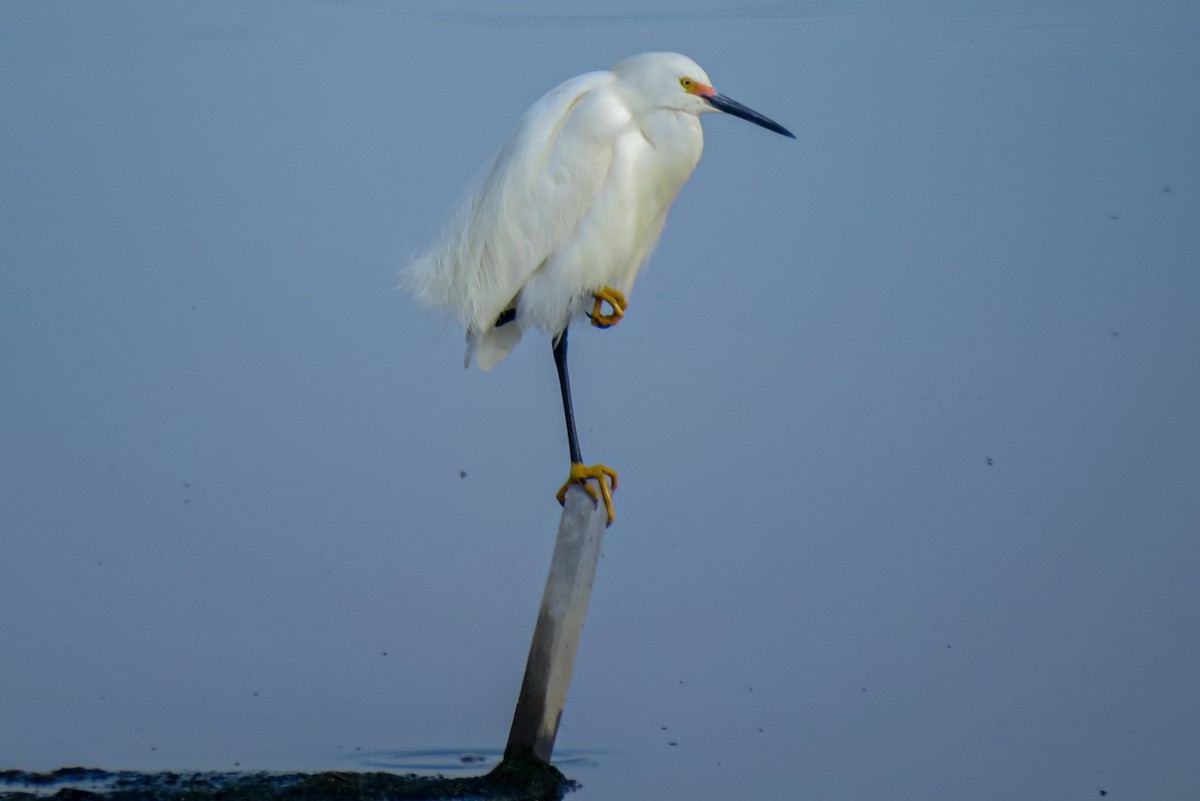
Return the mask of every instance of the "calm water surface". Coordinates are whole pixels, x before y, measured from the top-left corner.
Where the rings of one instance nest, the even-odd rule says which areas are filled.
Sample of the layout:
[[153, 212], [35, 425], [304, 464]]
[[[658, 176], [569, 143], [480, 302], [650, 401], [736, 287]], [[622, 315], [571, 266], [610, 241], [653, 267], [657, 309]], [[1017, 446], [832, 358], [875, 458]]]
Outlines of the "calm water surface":
[[582, 798], [1063, 799], [1192, 797], [1198, 784], [1200, 543], [1200, 155], [1200, 6], [1187, 1], [963, 3], [919, 2], [519, 4], [336, 2], [0, 3], [0, 371], [0, 768], [348, 769], [435, 759], [429, 770], [477, 769], [503, 747], [548, 564], [566, 454], [549, 345], [532, 337], [490, 374], [462, 370], [460, 332], [393, 289], [400, 263], [431, 239], [452, 201], [530, 103], [560, 80], [648, 49], [678, 49], [702, 63], [719, 89], [796, 131], [795, 143], [732, 119], [706, 118], [707, 153], [680, 198], [621, 327], [572, 337], [573, 375], [585, 454], [621, 469], [617, 524], [609, 531], [558, 746]]

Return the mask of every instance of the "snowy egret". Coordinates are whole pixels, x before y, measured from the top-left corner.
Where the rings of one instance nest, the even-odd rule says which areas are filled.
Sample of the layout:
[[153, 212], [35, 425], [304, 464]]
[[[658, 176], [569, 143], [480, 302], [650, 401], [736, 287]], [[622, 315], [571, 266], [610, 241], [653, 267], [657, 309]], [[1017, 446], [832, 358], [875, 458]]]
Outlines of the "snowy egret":
[[445, 231], [439, 243], [408, 266], [407, 283], [422, 302], [454, 312], [467, 330], [466, 366], [473, 360], [485, 371], [511, 351], [527, 328], [536, 328], [550, 334], [562, 395], [571, 463], [569, 477], [556, 495], [561, 503], [570, 484], [579, 483], [597, 503], [602, 497], [610, 525], [614, 517], [611, 491], [617, 487], [617, 472], [602, 464], [584, 465], [578, 444], [567, 370], [567, 338], [570, 321], [586, 315], [595, 327], [608, 328], [622, 318], [634, 280], [662, 230], [671, 203], [699, 160], [704, 142], [698, 114], [714, 111], [726, 112], [788, 137], [795, 136], [777, 123], [715, 91], [706, 73], [692, 60], [676, 53], [647, 53], [626, 59], [609, 70], [585, 73], [554, 88], [527, 111]]

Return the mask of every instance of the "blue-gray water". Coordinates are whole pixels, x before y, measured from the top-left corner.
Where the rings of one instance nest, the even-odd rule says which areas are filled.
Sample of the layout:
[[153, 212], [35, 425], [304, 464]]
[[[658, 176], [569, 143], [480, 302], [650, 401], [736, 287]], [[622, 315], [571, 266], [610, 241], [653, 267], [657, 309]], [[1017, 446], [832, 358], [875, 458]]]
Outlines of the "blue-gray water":
[[462, 370], [460, 331], [393, 288], [401, 262], [432, 239], [453, 200], [531, 102], [558, 81], [645, 50], [674, 49], [696, 58], [721, 90], [792, 128], [795, 143], [731, 118], [706, 117], [707, 148], [618, 327], [573, 336], [572, 367], [584, 452], [621, 470], [616, 524], [609, 530], [559, 742], [584, 801], [618, 798], [1026, 799], [1191, 797], [1200, 783], [1200, 580], [1200, 6], [1190, 0], [986, 3], [914, 2], [525, 4], [337, 2], [9, 2], [0, 13], [0, 767], [347, 769], [397, 753], [503, 747], [552, 545], [567, 454], [549, 345], [532, 336], [490, 374]]

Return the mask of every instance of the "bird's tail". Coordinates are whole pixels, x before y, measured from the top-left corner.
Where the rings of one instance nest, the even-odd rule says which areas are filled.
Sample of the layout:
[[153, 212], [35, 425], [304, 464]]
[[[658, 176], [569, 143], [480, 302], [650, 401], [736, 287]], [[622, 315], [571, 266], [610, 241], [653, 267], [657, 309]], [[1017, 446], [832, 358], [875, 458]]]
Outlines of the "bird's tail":
[[519, 323], [514, 322], [506, 325], [491, 328], [481, 334], [468, 329], [467, 336], [467, 348], [464, 361], [464, 367], [469, 367], [473, 357], [481, 370], [487, 370], [501, 359], [508, 355], [520, 340], [523, 332]]

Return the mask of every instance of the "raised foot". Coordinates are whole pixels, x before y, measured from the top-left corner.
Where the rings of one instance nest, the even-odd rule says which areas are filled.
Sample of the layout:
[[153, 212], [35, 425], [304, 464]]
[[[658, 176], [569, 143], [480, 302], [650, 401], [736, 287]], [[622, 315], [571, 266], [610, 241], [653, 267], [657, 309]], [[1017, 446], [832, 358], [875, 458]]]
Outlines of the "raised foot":
[[[608, 525], [614, 521], [614, 513], [612, 497], [612, 491], [616, 490], [618, 481], [617, 472], [603, 464], [588, 466], [581, 463], [572, 463], [568, 479], [557, 492], [556, 498], [560, 504], [564, 504], [567, 490], [573, 483], [581, 486], [595, 502], [599, 502], [602, 498], [606, 508]], [[589, 480], [597, 481], [598, 489], [590, 484]]]
[[[615, 325], [623, 316], [627, 304], [624, 294], [617, 290], [606, 286], [601, 288], [594, 293], [595, 301], [592, 312], [589, 316], [594, 327], [605, 329]], [[604, 306], [606, 302], [611, 309], [611, 314], [604, 314]]]

